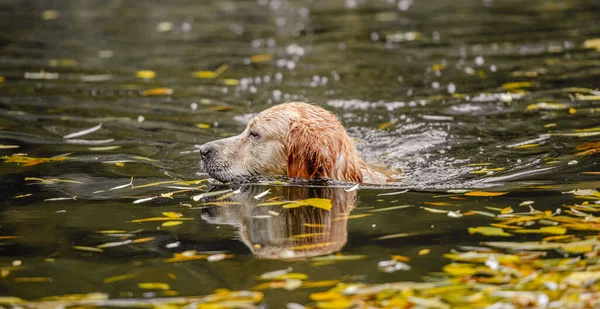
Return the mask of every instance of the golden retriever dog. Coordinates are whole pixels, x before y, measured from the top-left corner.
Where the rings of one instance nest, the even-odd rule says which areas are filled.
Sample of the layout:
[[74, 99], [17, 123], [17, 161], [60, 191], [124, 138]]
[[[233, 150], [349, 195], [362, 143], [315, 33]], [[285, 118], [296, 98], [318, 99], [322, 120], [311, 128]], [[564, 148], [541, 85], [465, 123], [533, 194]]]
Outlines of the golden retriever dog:
[[199, 147], [204, 170], [212, 177], [222, 182], [240, 181], [249, 176], [270, 175], [285, 175], [289, 177], [310, 179], [321, 178], [349, 182], [379, 184], [384, 183], [388, 180], [388, 176], [369, 167], [360, 157], [354, 143], [335, 115], [318, 106], [300, 102], [291, 102], [274, 106], [262, 112], [252, 119], [245, 130], [240, 135], [207, 143]]

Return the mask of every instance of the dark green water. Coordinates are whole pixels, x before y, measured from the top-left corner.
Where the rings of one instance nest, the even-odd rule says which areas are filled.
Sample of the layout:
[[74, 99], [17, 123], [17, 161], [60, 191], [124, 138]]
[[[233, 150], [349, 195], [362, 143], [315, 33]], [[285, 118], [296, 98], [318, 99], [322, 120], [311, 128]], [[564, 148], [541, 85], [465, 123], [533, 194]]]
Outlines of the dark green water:
[[[28, 1], [0, 0], [0, 209], [0, 295], [34, 299], [61, 294], [103, 292], [114, 298], [163, 296], [165, 292], [140, 288], [139, 282], [164, 282], [180, 295], [204, 295], [218, 288], [249, 289], [260, 283], [255, 277], [265, 272], [290, 267], [316, 280], [376, 283], [419, 280], [449, 262], [441, 256], [464, 245], [476, 245], [487, 237], [468, 234], [467, 227], [491, 224], [493, 218], [477, 215], [455, 218], [423, 210], [421, 206], [463, 212], [474, 210], [494, 212], [485, 207], [506, 208], [532, 199], [537, 210], [553, 210], [576, 200], [563, 191], [600, 188], [598, 146], [591, 143], [600, 141], [600, 42], [600, 6], [597, 1], [358, 1]], [[272, 105], [293, 99], [316, 103], [336, 113], [368, 162], [405, 171], [401, 182], [385, 188], [367, 187], [348, 194], [343, 189], [245, 185], [232, 206], [206, 207], [190, 198], [207, 190], [239, 189], [204, 183], [203, 191], [174, 193], [172, 198], [158, 198], [138, 203], [133, 201], [199, 185], [173, 183], [208, 178], [200, 169], [196, 145], [241, 132], [252, 115]], [[366, 259], [314, 266], [309, 258], [289, 262], [262, 258], [271, 246], [278, 255], [289, 232], [276, 230], [300, 217], [330, 225], [335, 246], [313, 254], [368, 255]], [[333, 200], [333, 211], [257, 207], [253, 196], [270, 188], [274, 191], [264, 200], [278, 195], [294, 199], [324, 197]], [[319, 289], [265, 290], [266, 303], [279, 307], [290, 301], [308, 303], [307, 295]], [[211, 263], [204, 260], [166, 264], [164, 260], [184, 251], [234, 254], [231, 258]], [[376, 262], [389, 259], [392, 254], [411, 257], [411, 270], [386, 273], [378, 271]], [[176, 226], [162, 226], [163, 221], [131, 223], [135, 219], [164, 216], [162, 212], [176, 212], [189, 219]], [[465, 197], [445, 193], [449, 189], [476, 189], [509, 192], [499, 197]], [[152, 238], [91, 252], [76, 248], [146, 238]], [[66, 154], [68, 160], [34, 161], [30, 164], [13, 162], [21, 157], [49, 158]], [[214, 71], [226, 64], [228, 68], [215, 78], [196, 78], [198, 71]], [[371, 216], [328, 222], [335, 214], [349, 212]], [[64, 137], [101, 124], [100, 130], [78, 137]], [[133, 177], [134, 185], [171, 181], [143, 188], [122, 187]], [[152, 70], [157, 76], [146, 80], [135, 76], [141, 70]], [[128, 279], [105, 284], [105, 278], [131, 273]], [[413, 206], [379, 213], [371, 210], [400, 205]], [[265, 220], [269, 209], [281, 213], [283, 217]], [[378, 237], [411, 232], [405, 237], [382, 239]], [[98, 233], [107, 230], [124, 230], [116, 235]], [[513, 241], [531, 240], [529, 236], [514, 236]], [[445, 202], [453, 205], [437, 207], [429, 202]], [[407, 194], [379, 195], [408, 189]], [[429, 255], [418, 255], [421, 249], [431, 249]], [[301, 228], [292, 235], [312, 232]]]

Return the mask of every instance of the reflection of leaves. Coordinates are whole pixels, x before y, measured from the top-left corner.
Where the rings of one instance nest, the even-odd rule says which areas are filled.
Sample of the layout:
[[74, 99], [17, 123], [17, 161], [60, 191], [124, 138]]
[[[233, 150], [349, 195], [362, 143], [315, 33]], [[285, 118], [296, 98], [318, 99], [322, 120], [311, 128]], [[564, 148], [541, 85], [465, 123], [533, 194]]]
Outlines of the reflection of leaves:
[[311, 206], [330, 211], [332, 207], [332, 204], [330, 199], [318, 198], [308, 198], [310, 199], [303, 200], [299, 200], [283, 205], [283, 208], [294, 208], [306, 206]]

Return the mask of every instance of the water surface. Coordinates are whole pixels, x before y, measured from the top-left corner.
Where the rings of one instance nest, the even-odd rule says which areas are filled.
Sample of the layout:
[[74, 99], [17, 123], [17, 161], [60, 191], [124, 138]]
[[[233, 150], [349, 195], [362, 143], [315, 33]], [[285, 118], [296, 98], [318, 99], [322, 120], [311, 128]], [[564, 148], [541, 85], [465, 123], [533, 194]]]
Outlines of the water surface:
[[[514, 208], [514, 213], [567, 210], [566, 205], [597, 204], [598, 195], [562, 193], [578, 189], [597, 189], [600, 185], [598, 158], [599, 141], [600, 7], [596, 1], [408, 1], [255, 1], [5, 1], [0, 4], [0, 180], [0, 243], [0, 294], [30, 300], [57, 295], [100, 292], [114, 299], [206, 295], [217, 289], [248, 290], [264, 282], [255, 277], [270, 271], [290, 268], [314, 281], [335, 280], [370, 284], [401, 281], [421, 281], [451, 262], [442, 255], [483, 241], [507, 239], [468, 233], [468, 228], [496, 223], [501, 209]], [[312, 102], [338, 114], [366, 161], [406, 173], [400, 182], [384, 187], [366, 186], [355, 192], [345, 192], [353, 184], [322, 187], [260, 183], [220, 186], [200, 170], [197, 146], [212, 140], [240, 133], [253, 115], [277, 103], [295, 100]], [[289, 302], [310, 303], [309, 294], [329, 288], [257, 288], [265, 294], [265, 303], [278, 308]], [[321, 198], [332, 200], [331, 211], [313, 207], [256, 206], [272, 198], [276, 201]], [[395, 255], [408, 256], [410, 268], [387, 273], [377, 265]], [[316, 257], [339, 253], [364, 258], [320, 264]], [[205, 192], [240, 189], [240, 193], [217, 200], [228, 192], [194, 201], [191, 197]], [[216, 260], [169, 261], [183, 253], [212, 256]], [[509, 241], [537, 241], [547, 235], [514, 234]], [[504, 193], [495, 197], [463, 195], [466, 190]], [[594, 234], [572, 226], [567, 234], [580, 238]], [[304, 224], [324, 225], [328, 231], [311, 230]], [[98, 130], [81, 136], [72, 135], [92, 127]], [[272, 192], [258, 200], [253, 197], [269, 188]], [[134, 222], [146, 218], [159, 218], [163, 221]]]

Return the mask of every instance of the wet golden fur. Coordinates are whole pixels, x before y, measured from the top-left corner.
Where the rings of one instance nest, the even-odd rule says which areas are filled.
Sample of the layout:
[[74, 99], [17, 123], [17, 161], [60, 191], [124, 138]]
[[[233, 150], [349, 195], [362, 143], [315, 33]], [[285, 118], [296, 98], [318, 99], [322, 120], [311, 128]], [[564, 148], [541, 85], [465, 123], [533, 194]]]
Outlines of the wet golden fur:
[[244, 132], [237, 136], [211, 142], [200, 147], [204, 169], [210, 175], [218, 180], [226, 182], [240, 180], [247, 176], [264, 175], [283, 175], [300, 178], [323, 178], [361, 183], [385, 183], [388, 177], [384, 174], [373, 170], [361, 159], [353, 142], [335, 115], [318, 106], [300, 102], [279, 104], [264, 111], [251, 120]]

